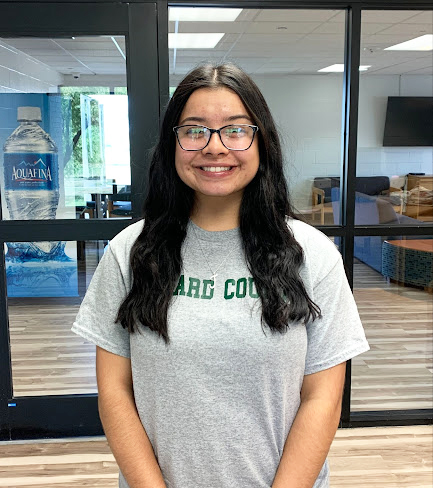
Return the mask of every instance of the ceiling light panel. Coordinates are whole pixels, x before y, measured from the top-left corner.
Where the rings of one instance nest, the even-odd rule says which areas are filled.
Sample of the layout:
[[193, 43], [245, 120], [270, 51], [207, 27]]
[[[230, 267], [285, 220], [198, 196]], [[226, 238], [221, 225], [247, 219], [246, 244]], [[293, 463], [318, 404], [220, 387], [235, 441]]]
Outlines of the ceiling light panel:
[[383, 50], [407, 51], [433, 51], [433, 34], [427, 34], [389, 47], [388, 47]]
[[168, 44], [170, 49], [213, 49], [223, 37], [225, 33], [169, 33], [169, 40]]
[[[335, 64], [318, 70], [318, 72], [333, 72], [335, 73], [340, 72], [344, 72], [344, 64]], [[364, 65], [359, 67], [359, 71], [367, 71], [371, 66]]]
[[218, 8], [202, 8], [198, 7], [190, 8], [169, 8], [169, 21], [209, 21], [213, 22], [224, 21], [235, 21], [236, 19], [242, 11], [242, 9]]

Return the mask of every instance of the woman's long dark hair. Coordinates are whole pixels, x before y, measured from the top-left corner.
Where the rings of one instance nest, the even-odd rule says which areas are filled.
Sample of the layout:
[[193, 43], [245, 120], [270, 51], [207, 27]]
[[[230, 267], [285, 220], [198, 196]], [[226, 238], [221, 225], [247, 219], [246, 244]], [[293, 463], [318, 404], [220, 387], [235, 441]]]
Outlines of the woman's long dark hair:
[[167, 313], [182, 270], [181, 246], [186, 236], [188, 223], [194, 203], [194, 191], [181, 181], [175, 169], [174, 159], [176, 139], [172, 128], [177, 125], [182, 111], [190, 95], [199, 88], [228, 88], [234, 91], [240, 98], [259, 129], [258, 133], [260, 162], [257, 174], [244, 190], [240, 211], [240, 228], [245, 256], [262, 303], [262, 329], [265, 323], [272, 332], [285, 333], [290, 321], [312, 321], [320, 315], [320, 309], [310, 300], [299, 274], [303, 259], [303, 250], [288, 227], [286, 217], [294, 217], [283, 172], [283, 161], [278, 134], [270, 111], [259, 89], [249, 76], [233, 64], [199, 66], [188, 74], [178, 86], [167, 107], [161, 129], [160, 138], [153, 155], [149, 176], [149, 192], [144, 205], [143, 215], [145, 219], [143, 229], [132, 248], [130, 261], [133, 277], [131, 290], [119, 308], [117, 321], [131, 332], [138, 330], [140, 323], [159, 334], [168, 345]]

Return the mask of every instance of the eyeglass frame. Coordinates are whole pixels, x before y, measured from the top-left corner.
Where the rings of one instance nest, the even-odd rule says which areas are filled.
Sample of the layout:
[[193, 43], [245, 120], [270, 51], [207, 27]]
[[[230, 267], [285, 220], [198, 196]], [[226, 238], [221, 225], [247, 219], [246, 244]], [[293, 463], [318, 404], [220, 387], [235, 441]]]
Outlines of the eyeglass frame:
[[[222, 144], [226, 149], [236, 151], [245, 151], [249, 149], [252, 145], [254, 141], [255, 135], [258, 132], [259, 128], [258, 126], [247, 124], [228, 124], [218, 129], [213, 129], [203, 125], [197, 124], [184, 124], [184, 125], [172, 127], [179, 145], [182, 150], [191, 152], [200, 151], [204, 149], [209, 145], [211, 138], [214, 133], [217, 133], [219, 137]], [[232, 126], [249, 127], [253, 129], [253, 133], [252, 138], [250, 144], [247, 148], [243, 149], [232, 149], [227, 147], [224, 143], [221, 136], [221, 130], [225, 128]], [[205, 146], [199, 149], [184, 149], [180, 142], [178, 130], [183, 127], [203, 127], [210, 131], [209, 139]]]

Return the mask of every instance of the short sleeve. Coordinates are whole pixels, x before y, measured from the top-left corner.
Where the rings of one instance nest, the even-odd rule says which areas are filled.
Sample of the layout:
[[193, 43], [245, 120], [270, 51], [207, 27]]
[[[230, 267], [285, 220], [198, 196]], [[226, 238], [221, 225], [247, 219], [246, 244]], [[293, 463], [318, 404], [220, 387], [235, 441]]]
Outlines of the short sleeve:
[[346, 278], [341, 257], [339, 257], [335, 265], [322, 280], [314, 286], [312, 299], [321, 309], [322, 317], [307, 324], [307, 330], [308, 344], [305, 371], [306, 375], [321, 371], [335, 366], [369, 350], [369, 346], [360, 319], [354, 298]]
[[119, 264], [112, 250], [108, 247], [94, 274], [82, 303], [75, 321], [71, 330], [75, 333], [109, 352], [125, 357], [130, 357], [130, 341], [129, 332], [118, 323], [114, 323], [120, 306], [127, 294], [125, 283]]

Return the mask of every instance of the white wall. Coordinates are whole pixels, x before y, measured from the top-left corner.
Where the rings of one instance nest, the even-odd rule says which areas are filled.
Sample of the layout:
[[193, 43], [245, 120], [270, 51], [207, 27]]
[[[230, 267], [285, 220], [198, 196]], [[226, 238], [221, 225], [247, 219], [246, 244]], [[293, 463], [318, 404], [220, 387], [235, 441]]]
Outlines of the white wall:
[[63, 84], [63, 77], [60, 73], [44, 64], [1, 41], [0, 42], [0, 93], [57, 93], [59, 85]]
[[[271, 109], [280, 131], [286, 160], [287, 174], [295, 206], [299, 209], [306, 208], [311, 205], [311, 187], [315, 176], [339, 176], [341, 159], [342, 75], [280, 76], [253, 77], [262, 91]], [[360, 89], [358, 144], [358, 176], [381, 175], [387, 176], [404, 175], [410, 172], [433, 173], [433, 155], [432, 148], [383, 148], [382, 143], [387, 101], [387, 96], [432, 96], [433, 76], [363, 75], [361, 74]]]
[[340, 174], [341, 148], [341, 111], [342, 75], [314, 76], [282, 76], [274, 75], [261, 77], [254, 76], [254, 79], [263, 93], [277, 124], [281, 139], [286, 166], [286, 174], [292, 194], [293, 203], [297, 209], [306, 208], [311, 205], [311, 187], [315, 176], [336, 176]]

